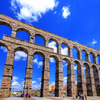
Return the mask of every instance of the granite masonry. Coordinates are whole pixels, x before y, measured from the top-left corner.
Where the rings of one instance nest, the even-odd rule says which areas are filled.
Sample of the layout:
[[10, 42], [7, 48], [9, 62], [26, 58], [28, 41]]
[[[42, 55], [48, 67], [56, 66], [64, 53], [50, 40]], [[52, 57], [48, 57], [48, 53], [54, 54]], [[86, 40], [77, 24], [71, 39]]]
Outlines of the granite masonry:
[[[100, 96], [100, 67], [97, 60], [97, 56], [99, 56], [100, 59], [100, 51], [94, 49], [78, 43], [59, 36], [46, 31], [35, 27], [17, 20], [11, 18], [2, 14], [0, 14], [0, 25], [5, 25], [11, 28], [12, 29], [12, 33], [11, 36], [3, 35], [3, 39], [0, 39], [0, 46], [2, 46], [6, 47], [8, 51], [7, 53], [7, 57], [5, 65], [3, 77], [1, 86], [0, 91], [0, 97], [8, 97], [10, 96], [11, 88], [12, 76], [14, 67], [13, 67], [15, 52], [19, 50], [21, 50], [27, 53], [28, 57], [27, 58], [27, 64], [25, 80], [24, 85], [24, 97], [27, 92], [31, 93], [32, 85], [32, 72], [34, 69], [34, 67], [32, 67], [33, 61], [33, 56], [36, 54], [38, 54], [42, 56], [43, 58], [43, 68], [42, 72], [41, 91], [41, 97], [48, 97], [49, 95], [49, 58], [51, 57], [55, 58], [56, 62], [55, 89], [55, 96], [58, 97], [60, 96], [63, 91], [63, 79], [62, 64], [62, 60], [65, 60], [67, 63], [67, 95], [69, 96], [73, 96], [71, 95], [76, 94], [75, 78], [74, 69], [74, 63], [78, 64], [77, 65], [77, 89], [78, 93], [83, 93], [88, 95], [89, 96]], [[15, 38], [18, 31], [24, 31], [28, 33], [29, 35], [29, 41], [25, 41], [20, 39]], [[43, 38], [45, 42], [45, 46], [41, 46], [36, 44], [34, 44], [34, 40], [35, 36], [39, 36]], [[57, 44], [57, 53], [54, 53], [52, 48], [49, 48], [48, 45], [48, 41], [50, 40], [54, 40]], [[68, 48], [68, 56], [62, 55], [61, 52], [61, 44], [65, 44]], [[77, 55], [78, 59], [73, 59], [72, 56], [72, 48], [74, 48], [78, 51]], [[86, 52], [85, 53], [86, 61], [83, 61], [82, 58], [82, 51]], [[90, 53], [92, 53], [93, 57], [93, 63], [90, 62]], [[85, 81], [84, 71], [84, 67], [83, 65], [87, 66], [86, 67], [86, 79]], [[93, 67], [94, 71], [93, 73], [92, 69]]]

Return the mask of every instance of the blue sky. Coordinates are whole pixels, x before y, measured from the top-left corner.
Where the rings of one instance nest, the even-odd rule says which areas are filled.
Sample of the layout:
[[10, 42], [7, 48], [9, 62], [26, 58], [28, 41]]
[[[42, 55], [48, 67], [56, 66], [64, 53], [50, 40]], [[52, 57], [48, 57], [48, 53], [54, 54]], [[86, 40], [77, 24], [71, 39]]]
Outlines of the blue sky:
[[[99, 47], [100, 41], [99, 37], [100, 31], [100, 27], [99, 29], [100, 23], [100, 1], [98, 0], [72, 0], [74, 1], [68, 0], [41, 0], [31, 0], [1, 0], [0, 3], [0, 13], [4, 14], [5, 15], [21, 21], [32, 25], [37, 27], [55, 34], [66, 38], [82, 44], [91, 47], [95, 49], [100, 50], [100, 45]], [[23, 86], [25, 75], [25, 71], [27, 64], [27, 55], [25, 52], [19, 51], [15, 53], [13, 76], [12, 88], [14, 88], [14, 90], [23, 90]], [[33, 76], [32, 83], [32, 89], [40, 89], [41, 87], [42, 67], [43, 62], [43, 58], [39, 55], [34, 55], [33, 60], [33, 73], [32, 78]], [[1, 47], [0, 48], [0, 84], [1, 86], [2, 74], [3, 76], [4, 65], [6, 61], [7, 51], [5, 48]], [[49, 63], [50, 76], [49, 80], [49, 85], [51, 86], [55, 84], [55, 67], [56, 61], [52, 58], [50, 58]], [[0, 39], [2, 39], [4, 33], [5, 34], [11, 36], [11, 30], [8, 26], [0, 25]], [[62, 65], [64, 76], [63, 74], [64, 85], [65, 87], [67, 80], [67, 64], [64, 60]], [[29, 37], [29, 35], [25, 32], [19, 31], [17, 34], [17, 38], [22, 39], [28, 41]], [[35, 43], [43, 46], [44, 42], [42, 38], [40, 37], [36, 37], [35, 39]], [[53, 41], [49, 41], [49, 47], [53, 48], [55, 53], [57, 50], [57, 46], [55, 42]], [[62, 54], [67, 55], [67, 47], [64, 45], [62, 45]], [[74, 68], [75, 70], [75, 80], [77, 84], [77, 66], [76, 63]], [[77, 51], [73, 49], [73, 58], [77, 59], [76, 58], [76, 53]], [[82, 53], [83, 60], [85, 60], [84, 53]]]

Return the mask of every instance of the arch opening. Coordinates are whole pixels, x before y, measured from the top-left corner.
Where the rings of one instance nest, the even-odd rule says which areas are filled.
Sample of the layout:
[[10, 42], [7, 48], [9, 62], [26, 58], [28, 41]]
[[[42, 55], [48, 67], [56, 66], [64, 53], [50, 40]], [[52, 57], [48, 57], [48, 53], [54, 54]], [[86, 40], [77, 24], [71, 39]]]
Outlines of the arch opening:
[[79, 59], [79, 50], [75, 47], [73, 47], [72, 50], [72, 55], [73, 59]]
[[84, 71], [85, 79], [88, 77], [90, 77], [90, 68], [88, 64], [86, 63], [83, 64], [84, 68]]
[[17, 27], [16, 31], [17, 33], [20, 32], [18, 31], [25, 32], [29, 35], [30, 35], [30, 33], [28, 29], [24, 28], [19, 28]]
[[95, 63], [95, 56], [92, 52], [88, 53], [90, 54], [90, 61], [91, 63]]
[[84, 68], [84, 74], [86, 82], [87, 94], [87, 96], [93, 96], [92, 85], [92, 83], [90, 71], [90, 66], [86, 63], [83, 64]]
[[9, 23], [8, 22], [0, 21], [0, 25], [5, 25], [12, 29], [12, 25]]
[[4, 25], [0, 25], [0, 39], [2, 39], [4, 34], [5, 35], [11, 36], [12, 29], [8, 26]]
[[100, 55], [97, 55], [97, 62], [99, 66], [100, 64]]
[[75, 80], [76, 89], [75, 87], [76, 90], [76, 94], [77, 93], [80, 94], [78, 93], [83, 93], [82, 85], [81, 72], [82, 74], [81, 70], [81, 66], [79, 62], [78, 61], [74, 61], [74, 68]]
[[68, 56], [68, 46], [64, 45], [66, 44], [61, 44], [61, 54], [64, 55]]
[[36, 35], [35, 38], [35, 42], [33, 43], [43, 46], [45, 46], [45, 39], [41, 36]]
[[22, 47], [18, 46], [20, 47], [15, 48], [14, 51], [15, 52], [19, 51], [23, 51], [27, 54], [28, 54], [28, 50], [26, 48]]
[[67, 95], [67, 77], [68, 69], [67, 65], [68, 67], [68, 62], [66, 60], [62, 60], [62, 66], [63, 78], [63, 92], [65, 95], [66, 97]]
[[75, 80], [75, 87], [76, 91], [75, 89], [76, 93], [78, 92], [77, 87], [77, 65], [78, 64], [74, 63], [74, 68]]
[[82, 60], [85, 61], [86, 61], [86, 52], [82, 50], [81, 52], [82, 54]]
[[25, 79], [24, 81], [25, 77], [25, 71], [27, 67], [27, 54], [23, 51], [17, 50], [16, 52], [15, 50], [14, 63], [13, 67], [14, 66], [13, 74], [12, 78], [13, 76], [12, 80], [11, 89], [11, 91], [20, 91], [22, 94], [24, 90], [24, 85]]
[[50, 96], [55, 96], [55, 90], [56, 76], [56, 63], [57, 61], [55, 57], [53, 56], [52, 55], [49, 59], [49, 72], [50, 70], [49, 75], [49, 88]]
[[43, 67], [44, 59], [44, 57], [41, 53], [37, 52], [36, 51], [33, 57], [33, 68], [32, 81], [32, 96], [36, 96], [36, 95], [40, 97], [41, 96], [42, 88], [42, 83], [43, 85], [42, 80], [42, 76], [43, 78], [42, 73], [44, 65]]
[[58, 45], [56, 41], [51, 39], [50, 41], [49, 39], [48, 46], [53, 49], [54, 53], [55, 53], [59, 52], [57, 50]]
[[29, 34], [27, 32], [23, 31], [18, 31], [16, 37], [17, 38], [25, 41], [29, 41]]
[[65, 96], [71, 96], [70, 93], [71, 89], [70, 91], [71, 87], [70, 89], [71, 85], [70, 86], [71, 82], [70, 84], [71, 79], [71, 75], [70, 77], [72, 69], [71, 68], [71, 63], [69, 59], [65, 58], [62, 60], [62, 65], [63, 69], [62, 67], [63, 71], [63, 87], [64, 85], [63, 90], [65, 94]]
[[85, 82], [86, 80], [86, 66], [84, 65], [83, 64], [84, 70]]
[[96, 85], [98, 83], [96, 83], [98, 76], [98, 70], [94, 64], [92, 67], [92, 69], [94, 78], [95, 84]]

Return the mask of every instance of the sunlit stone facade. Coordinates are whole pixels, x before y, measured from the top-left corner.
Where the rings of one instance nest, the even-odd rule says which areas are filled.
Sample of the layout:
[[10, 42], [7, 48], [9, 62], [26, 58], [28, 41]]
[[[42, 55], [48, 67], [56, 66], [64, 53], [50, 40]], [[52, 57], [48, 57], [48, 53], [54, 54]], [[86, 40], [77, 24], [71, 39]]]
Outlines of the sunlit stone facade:
[[[32, 72], [34, 69], [33, 67], [32, 69], [33, 57], [36, 54], [40, 54], [43, 58], [43, 68], [42, 72], [41, 91], [41, 95], [42, 97], [46, 97], [49, 96], [49, 58], [51, 57], [55, 58], [56, 62], [56, 73], [55, 78], [56, 76], [55, 87], [55, 96], [57, 96], [59, 97], [63, 91], [63, 79], [62, 64], [62, 60], [65, 60], [67, 63], [67, 95], [69, 96], [73, 96], [71, 95], [76, 94], [75, 78], [74, 69], [74, 63], [78, 64], [77, 65], [77, 87], [78, 93], [83, 93], [88, 95], [89, 96], [100, 96], [100, 67], [97, 62], [97, 55], [100, 56], [100, 51], [94, 49], [75, 42], [59, 36], [51, 33], [32, 26], [19, 21], [11, 18], [4, 15], [0, 14], [0, 25], [6, 25], [12, 29], [12, 32], [11, 37], [9, 36], [4, 35], [2, 40], [1, 38], [0, 41], [0, 46], [2, 46], [6, 47], [8, 51], [7, 56], [7, 58], [5, 66], [4, 71], [1, 88], [0, 89], [0, 97], [8, 97], [10, 96], [12, 77], [14, 67], [13, 69], [13, 67], [15, 52], [19, 50], [21, 50], [27, 53], [28, 56], [27, 63], [26, 73], [24, 85], [24, 97], [28, 90], [30, 94], [31, 93], [32, 85]], [[16, 36], [17, 32], [22, 30], [26, 32], [30, 35], [29, 40], [28, 42], [20, 39], [17, 39]], [[57, 42], [57, 53], [54, 53], [52, 49], [48, 47], [48, 41], [51, 39]], [[35, 36], [40, 36], [44, 39], [45, 43], [45, 46], [42, 46], [34, 44], [34, 40]], [[68, 48], [68, 56], [62, 55], [61, 52], [61, 44], [65, 44]], [[73, 59], [72, 56], [72, 48], [73, 48], [77, 49], [78, 53], [77, 52], [78, 59]], [[82, 61], [82, 52], [81, 54], [82, 49], [85, 53], [86, 61]], [[92, 53], [93, 55], [93, 65], [90, 61], [90, 58], [89, 53]], [[83, 65], [87, 66], [86, 67], [86, 80], [85, 82], [84, 69]], [[94, 69], [94, 73], [93, 74], [92, 68]]]

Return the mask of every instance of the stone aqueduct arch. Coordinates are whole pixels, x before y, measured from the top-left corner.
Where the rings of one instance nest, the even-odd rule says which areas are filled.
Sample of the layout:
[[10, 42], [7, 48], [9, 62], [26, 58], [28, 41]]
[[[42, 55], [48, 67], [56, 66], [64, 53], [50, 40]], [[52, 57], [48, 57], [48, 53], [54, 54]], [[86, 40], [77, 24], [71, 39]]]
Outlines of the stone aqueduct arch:
[[[28, 89], [27, 86], [28, 83], [30, 85], [29, 89], [29, 93], [31, 92], [32, 86], [32, 70], [33, 72], [34, 68], [32, 68], [32, 63], [34, 54], [40, 54], [43, 58], [43, 69], [42, 73], [41, 90], [41, 96], [44, 97], [49, 96], [49, 57], [54, 57], [56, 60], [56, 72], [55, 91], [55, 96], [60, 96], [63, 91], [63, 81], [62, 64], [62, 60], [65, 60], [67, 63], [68, 64], [67, 69], [67, 92], [68, 96], [71, 96], [76, 93], [75, 88], [75, 84], [74, 65], [74, 61], [77, 65], [77, 75], [78, 73], [77, 84], [78, 92], [86, 94], [89, 96], [100, 96], [100, 67], [97, 62], [97, 55], [100, 55], [100, 51], [94, 49], [75, 42], [64, 38], [46, 31], [40, 29], [24, 23], [6, 16], [1, 14], [0, 15], [0, 25], [6, 25], [12, 29], [12, 33], [11, 36], [4, 35], [2, 40], [1, 38], [0, 41], [0, 46], [3, 46], [7, 48], [8, 49], [7, 58], [5, 66], [4, 71], [1, 88], [0, 89], [0, 97], [9, 97], [11, 88], [12, 76], [13, 68], [14, 56], [16, 51], [21, 50], [26, 52], [28, 56], [27, 63], [25, 80], [24, 85], [24, 97]], [[16, 37], [17, 32], [21, 30], [27, 32], [29, 35], [29, 41], [26, 41], [18, 39]], [[34, 44], [34, 40], [35, 36], [41, 36], [44, 40], [45, 42], [45, 46], [42, 46]], [[48, 47], [48, 41], [50, 40], [54, 40], [57, 44], [57, 53], [54, 53], [52, 49]], [[61, 52], [61, 44], [65, 44], [68, 48], [68, 56], [62, 55]], [[78, 50], [77, 57], [78, 55], [78, 59], [73, 59], [72, 56], [72, 49], [73, 47]], [[81, 54], [82, 49], [85, 53], [86, 61], [82, 61], [82, 52]], [[93, 55], [93, 65], [90, 61], [89, 53], [92, 53]], [[87, 66], [86, 67], [86, 82], [85, 80], [84, 73], [84, 69], [83, 65]], [[92, 69], [93, 67], [94, 71], [93, 73]]]

